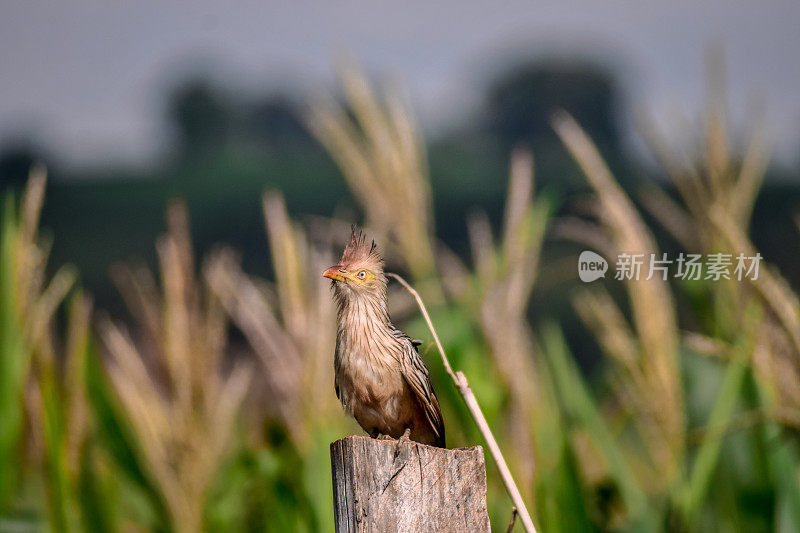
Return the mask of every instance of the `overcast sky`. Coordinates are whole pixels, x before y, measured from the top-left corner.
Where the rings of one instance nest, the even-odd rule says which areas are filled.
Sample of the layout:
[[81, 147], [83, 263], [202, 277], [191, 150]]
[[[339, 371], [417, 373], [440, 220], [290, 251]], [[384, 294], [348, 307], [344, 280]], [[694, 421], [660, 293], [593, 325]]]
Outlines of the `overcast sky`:
[[164, 141], [162, 97], [165, 89], [182, 75], [211, 63], [244, 87], [282, 87], [298, 82], [318, 87], [330, 82], [337, 53], [352, 51], [371, 69], [403, 80], [428, 131], [469, 112], [482, 88], [482, 73], [511, 52], [579, 54], [598, 56], [619, 66], [633, 107], [652, 110], [666, 126], [674, 125], [681, 114], [689, 118], [701, 110], [705, 89], [703, 60], [708, 43], [723, 43], [727, 59], [730, 98], [735, 117], [743, 117], [748, 95], [759, 94], [767, 104], [767, 120], [777, 153], [785, 161], [796, 164], [800, 138], [800, 5], [798, 0], [725, 1], [673, 0], [656, 2], [575, 0], [517, 1], [321, 1], [247, 2], [175, 1], [5, 0], [0, 8], [0, 145], [9, 138], [25, 136], [38, 140], [61, 158], [78, 165], [108, 160], [134, 160], [156, 154]]

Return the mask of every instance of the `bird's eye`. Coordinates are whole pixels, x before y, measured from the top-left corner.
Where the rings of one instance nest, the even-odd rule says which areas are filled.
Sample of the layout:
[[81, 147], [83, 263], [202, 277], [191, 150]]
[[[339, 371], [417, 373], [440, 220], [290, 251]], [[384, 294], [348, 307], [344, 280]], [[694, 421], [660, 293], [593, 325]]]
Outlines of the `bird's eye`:
[[364, 270], [362, 270], [357, 273], [357, 277], [362, 280], [365, 279], [366, 275], [366, 271]]

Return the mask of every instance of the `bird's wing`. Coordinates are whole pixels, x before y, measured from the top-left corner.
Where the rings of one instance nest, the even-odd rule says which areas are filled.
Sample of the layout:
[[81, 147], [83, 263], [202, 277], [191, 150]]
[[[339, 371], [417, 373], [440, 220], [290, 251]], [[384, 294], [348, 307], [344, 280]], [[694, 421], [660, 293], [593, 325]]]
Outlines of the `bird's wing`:
[[415, 394], [420, 404], [424, 409], [427, 419], [437, 438], [437, 442], [444, 446], [444, 424], [438, 400], [434, 392], [428, 369], [417, 350], [417, 344], [403, 332], [395, 329], [393, 333], [402, 341], [403, 353], [401, 361], [404, 378]]

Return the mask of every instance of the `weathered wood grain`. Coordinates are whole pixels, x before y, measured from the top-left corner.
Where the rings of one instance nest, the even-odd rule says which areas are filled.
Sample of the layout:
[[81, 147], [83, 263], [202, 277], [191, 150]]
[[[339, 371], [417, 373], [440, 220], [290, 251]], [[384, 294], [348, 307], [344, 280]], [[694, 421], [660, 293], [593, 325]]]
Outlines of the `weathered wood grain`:
[[490, 527], [486, 506], [486, 477], [483, 451], [480, 446], [449, 450], [424, 445], [411, 441], [380, 440], [362, 436], [350, 436], [331, 443], [331, 455], [336, 529], [337, 533], [386, 532], [406, 533], [415, 532], [489, 532]]

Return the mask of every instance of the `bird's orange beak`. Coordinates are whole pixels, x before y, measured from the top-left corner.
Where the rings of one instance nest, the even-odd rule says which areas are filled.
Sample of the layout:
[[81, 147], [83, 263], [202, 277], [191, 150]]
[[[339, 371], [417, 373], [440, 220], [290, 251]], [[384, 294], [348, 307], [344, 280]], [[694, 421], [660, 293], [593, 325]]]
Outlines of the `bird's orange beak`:
[[341, 265], [334, 265], [326, 270], [321, 276], [340, 282], [345, 280], [345, 278], [341, 272]]

